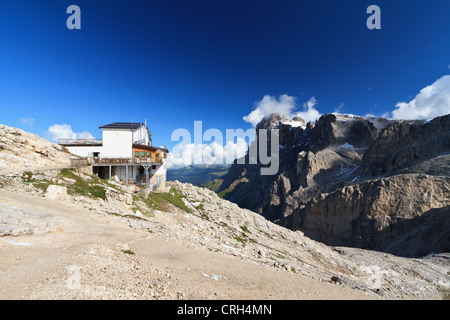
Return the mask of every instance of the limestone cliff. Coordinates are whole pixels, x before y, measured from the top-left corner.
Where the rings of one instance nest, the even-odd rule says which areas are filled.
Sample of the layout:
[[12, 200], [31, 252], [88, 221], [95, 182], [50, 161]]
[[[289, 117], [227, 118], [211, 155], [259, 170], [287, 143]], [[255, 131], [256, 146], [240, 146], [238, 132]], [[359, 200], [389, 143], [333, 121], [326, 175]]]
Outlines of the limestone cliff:
[[403, 255], [416, 256], [435, 251], [450, 251], [450, 242], [441, 231], [434, 234], [441, 241], [422, 241], [419, 248], [413, 248], [400, 241], [421, 227], [421, 236], [427, 238], [433, 227], [440, 224], [434, 220], [445, 216], [445, 210], [450, 204], [450, 115], [439, 117], [430, 121], [396, 121], [384, 119], [368, 119], [363, 117], [329, 114], [322, 117], [314, 124], [292, 126], [293, 120], [274, 115], [260, 123], [257, 128], [280, 129], [280, 167], [278, 173], [272, 176], [261, 176], [257, 165], [250, 165], [247, 160], [244, 165], [233, 164], [225, 178], [219, 191], [227, 188], [239, 178], [244, 181], [224, 197], [271, 220], [295, 230], [301, 230], [312, 238], [331, 245], [342, 245], [381, 250]]

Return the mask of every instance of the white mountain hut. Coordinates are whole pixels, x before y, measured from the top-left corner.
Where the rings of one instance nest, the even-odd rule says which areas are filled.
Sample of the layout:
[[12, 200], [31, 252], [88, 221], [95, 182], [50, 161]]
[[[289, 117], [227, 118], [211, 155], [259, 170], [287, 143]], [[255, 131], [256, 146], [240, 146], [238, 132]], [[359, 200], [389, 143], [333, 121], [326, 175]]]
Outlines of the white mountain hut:
[[158, 147], [152, 146], [151, 134], [147, 127], [146, 123], [139, 123], [117, 122], [99, 127], [102, 131], [102, 139], [59, 139], [58, 144], [67, 148], [69, 152], [82, 158], [80, 159], [71, 159], [72, 166], [83, 165], [89, 165], [93, 167], [93, 172], [101, 178], [115, 178], [127, 185], [131, 183], [138, 185], [143, 185], [154, 190], [164, 190], [167, 174], [166, 161], [168, 150], [164, 147]]

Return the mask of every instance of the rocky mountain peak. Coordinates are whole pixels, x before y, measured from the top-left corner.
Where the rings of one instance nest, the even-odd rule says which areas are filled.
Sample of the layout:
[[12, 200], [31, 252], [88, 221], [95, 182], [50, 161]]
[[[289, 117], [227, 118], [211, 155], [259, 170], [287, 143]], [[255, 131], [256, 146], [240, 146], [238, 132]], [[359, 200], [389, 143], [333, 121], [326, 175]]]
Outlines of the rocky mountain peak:
[[[279, 172], [272, 176], [260, 176], [258, 165], [232, 165], [218, 191], [227, 190], [225, 198], [262, 215], [268, 219], [295, 230], [301, 230], [317, 240], [330, 241], [334, 245], [352, 245], [372, 249], [385, 247], [381, 239], [386, 239], [386, 235], [381, 236], [380, 229], [387, 229], [403, 219], [417, 219], [430, 210], [439, 209], [450, 205], [450, 199], [444, 194], [450, 194], [450, 115], [439, 117], [430, 121], [399, 121], [377, 118], [368, 118], [351, 115], [328, 114], [319, 118], [315, 123], [307, 123], [302, 119], [286, 119], [278, 115], [272, 115], [261, 122], [256, 128], [279, 128]], [[426, 192], [411, 182], [418, 178], [417, 174], [424, 175], [421, 183], [435, 194], [442, 195], [431, 199], [431, 205], [425, 201], [412, 201], [415, 197]], [[402, 229], [390, 228], [396, 232], [390, 237], [405, 236], [416, 223], [402, 224]], [[399, 195], [406, 191], [405, 201], [400, 204], [388, 195], [393, 190]], [[409, 208], [405, 218], [405, 212], [396, 212], [398, 207]], [[390, 248], [390, 251], [401, 252], [398, 248]], [[434, 249], [428, 246], [420, 252]]]
[[450, 151], [450, 113], [449, 115], [438, 117], [430, 121], [398, 121], [382, 129], [380, 133], [363, 157], [362, 166], [365, 173], [373, 176], [386, 173], [396, 169], [404, 168], [412, 163], [446, 153]]

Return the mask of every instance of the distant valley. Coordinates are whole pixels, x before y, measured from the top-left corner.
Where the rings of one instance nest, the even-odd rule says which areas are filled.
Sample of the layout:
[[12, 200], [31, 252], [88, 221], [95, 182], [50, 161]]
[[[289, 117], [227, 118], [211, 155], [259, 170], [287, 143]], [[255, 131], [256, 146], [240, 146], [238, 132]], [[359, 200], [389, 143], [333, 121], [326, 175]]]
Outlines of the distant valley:
[[179, 182], [188, 183], [198, 186], [207, 185], [205, 184], [211, 185], [208, 189], [211, 189], [213, 184], [213, 180], [219, 179], [227, 173], [231, 165], [192, 165], [187, 167], [175, 169], [167, 169], [167, 179], [173, 181], [178, 180]]

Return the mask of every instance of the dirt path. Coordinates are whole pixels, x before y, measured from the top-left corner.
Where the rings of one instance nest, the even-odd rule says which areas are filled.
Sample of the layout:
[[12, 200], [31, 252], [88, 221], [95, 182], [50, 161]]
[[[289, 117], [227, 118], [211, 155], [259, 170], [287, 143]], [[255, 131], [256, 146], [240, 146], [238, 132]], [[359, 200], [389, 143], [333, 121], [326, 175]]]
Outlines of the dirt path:
[[183, 289], [190, 288], [210, 298], [229, 299], [355, 299], [367, 299], [368, 297], [360, 292], [324, 282], [320, 282], [301, 275], [277, 270], [273, 268], [241, 260], [213, 252], [196, 249], [187, 249], [172, 241], [157, 239], [152, 239], [138, 242], [130, 246], [135, 253], [152, 261], [155, 265], [167, 267], [173, 276], [178, 279], [177, 286]]
[[186, 247], [173, 240], [166, 240], [143, 231], [136, 230], [108, 218], [79, 208], [72, 204], [0, 190], [0, 204], [4, 207], [15, 207], [41, 214], [64, 225], [62, 230], [50, 233], [0, 238], [0, 299], [183, 299], [366, 299], [371, 298], [361, 292], [325, 282], [321, 282], [301, 275], [278, 270], [214, 252]]

